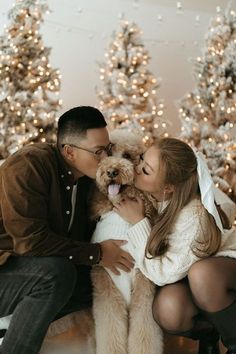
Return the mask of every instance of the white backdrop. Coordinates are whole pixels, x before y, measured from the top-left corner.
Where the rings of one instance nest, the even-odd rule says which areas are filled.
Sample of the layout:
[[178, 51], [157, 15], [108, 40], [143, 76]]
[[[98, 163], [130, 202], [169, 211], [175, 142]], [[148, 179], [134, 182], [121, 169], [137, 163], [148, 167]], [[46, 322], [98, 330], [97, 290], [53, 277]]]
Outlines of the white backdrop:
[[[45, 17], [45, 22], [42, 27], [43, 40], [45, 45], [52, 47], [50, 64], [60, 69], [62, 76], [62, 88], [60, 96], [64, 102], [62, 112], [76, 105], [99, 105], [95, 92], [95, 86], [102, 87], [97, 62], [105, 60], [104, 55], [110, 41], [112, 32], [118, 28], [119, 18], [123, 12], [127, 20], [136, 22], [143, 32], [143, 41], [149, 52], [151, 59], [149, 67], [156, 77], [162, 77], [161, 87], [157, 92], [159, 97], [164, 99], [165, 105], [165, 116], [173, 122], [172, 131], [178, 132], [180, 126], [176, 104], [177, 100], [194, 87], [193, 68], [189, 58], [195, 58], [201, 54], [201, 50], [204, 44], [204, 37], [211, 17], [216, 14], [216, 6], [223, 8], [227, 5], [228, 0], [185, 0], [181, 1], [169, 0], [47, 0], [52, 12]], [[4, 32], [4, 24], [8, 24], [7, 14], [13, 3], [13, 0], [0, 0], [0, 36]], [[236, 10], [236, 0], [232, 4], [232, 9]]]

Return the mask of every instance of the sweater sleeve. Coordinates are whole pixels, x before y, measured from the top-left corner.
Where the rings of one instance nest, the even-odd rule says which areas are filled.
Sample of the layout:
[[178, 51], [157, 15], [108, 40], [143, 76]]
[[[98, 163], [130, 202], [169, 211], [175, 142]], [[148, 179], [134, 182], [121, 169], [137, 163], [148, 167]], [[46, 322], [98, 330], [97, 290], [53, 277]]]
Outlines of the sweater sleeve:
[[136, 261], [136, 266], [143, 274], [157, 285], [162, 286], [181, 280], [186, 276], [190, 267], [199, 258], [193, 253], [194, 243], [201, 238], [203, 230], [200, 221], [202, 213], [198, 208], [192, 208], [189, 210], [182, 210], [177, 220], [173, 231], [169, 236], [169, 248], [164, 256], [151, 259], [145, 258], [145, 250], [147, 241], [151, 231], [151, 226], [147, 218], [142, 220], [129, 229], [128, 234], [129, 239], [128, 246], [128, 250]]

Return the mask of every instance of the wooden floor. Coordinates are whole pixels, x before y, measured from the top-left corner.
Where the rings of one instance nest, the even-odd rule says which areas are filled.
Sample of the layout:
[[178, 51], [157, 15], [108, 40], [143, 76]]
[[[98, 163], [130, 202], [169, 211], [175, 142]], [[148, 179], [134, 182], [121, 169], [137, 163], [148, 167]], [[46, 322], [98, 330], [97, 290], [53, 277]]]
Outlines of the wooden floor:
[[[73, 314], [58, 320], [51, 325], [43, 345], [39, 354], [95, 354], [94, 347], [93, 323], [91, 321], [91, 314], [87, 310], [76, 313], [77, 323], [73, 322]], [[198, 342], [190, 339], [164, 334], [164, 354], [198, 354]], [[226, 350], [221, 344], [221, 354], [225, 354]], [[68, 326], [66, 324], [68, 319], [72, 320], [72, 325]]]
[[[197, 354], [198, 352], [198, 345], [197, 341], [195, 341], [181, 337], [171, 336], [165, 336], [165, 347], [164, 354]], [[225, 354], [226, 350], [223, 346], [222, 344], [221, 347], [221, 354]]]
[[[70, 330], [64, 333], [46, 341], [44, 344], [40, 354], [94, 354], [93, 350], [90, 349], [90, 346], [82, 347], [81, 346], [80, 338], [78, 336], [78, 328], [75, 327]], [[197, 341], [195, 341], [181, 337], [171, 336], [165, 335], [164, 342], [164, 354], [198, 354], [198, 345]], [[225, 354], [226, 350], [221, 344], [221, 354]]]

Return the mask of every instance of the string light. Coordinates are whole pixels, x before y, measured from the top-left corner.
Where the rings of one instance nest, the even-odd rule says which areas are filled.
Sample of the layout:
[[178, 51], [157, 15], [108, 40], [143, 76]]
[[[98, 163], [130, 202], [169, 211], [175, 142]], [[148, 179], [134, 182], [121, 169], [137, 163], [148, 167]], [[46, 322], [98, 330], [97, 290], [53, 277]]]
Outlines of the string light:
[[[38, 135], [46, 132], [40, 125], [47, 126], [47, 120], [53, 128], [54, 123], [53, 121], [56, 109], [59, 107], [59, 100], [54, 100], [47, 96], [47, 89], [49, 88], [57, 94], [60, 86], [60, 82], [59, 71], [52, 70], [48, 60], [48, 49], [42, 45], [38, 27], [42, 21], [42, 15], [46, 7], [39, 4], [33, 8], [31, 3], [31, 16], [29, 17], [27, 8], [21, 8], [21, 6], [29, 6], [19, 2], [19, 6], [12, 11], [10, 18], [11, 22], [8, 29], [6, 29], [6, 35], [3, 39], [4, 47], [4, 51], [0, 51], [1, 68], [0, 75], [4, 75], [5, 81], [0, 81], [0, 89], [1, 95], [5, 95], [5, 101], [9, 104], [4, 107], [4, 101], [1, 101], [3, 111], [0, 115], [0, 118], [7, 118], [10, 113], [10, 122], [16, 125], [12, 128], [4, 127], [6, 143], [4, 147], [3, 155], [0, 155], [0, 158], [5, 157], [9, 154], [17, 150], [31, 139], [37, 139]], [[16, 23], [14, 12], [19, 11], [20, 15]], [[36, 67], [32, 66], [37, 60], [41, 64]], [[20, 44], [23, 37], [27, 43], [24, 45]], [[5, 90], [1, 90], [2, 83], [7, 86]], [[40, 138], [40, 141], [46, 141], [46, 135]], [[19, 80], [24, 89], [20, 90], [18, 82]], [[50, 112], [44, 115], [45, 110], [50, 110]], [[47, 130], [47, 136], [49, 137], [50, 130]], [[27, 23], [24, 18], [29, 18]], [[45, 123], [41, 117], [45, 117]], [[26, 118], [26, 122], [21, 121]], [[37, 115], [37, 119], [33, 118]], [[31, 50], [32, 45], [34, 50]]]
[[[234, 176], [235, 172], [231, 162], [236, 158], [236, 146], [234, 133], [230, 135], [228, 131], [234, 127], [234, 123], [229, 121], [236, 107], [234, 94], [235, 90], [227, 87], [230, 81], [234, 81], [231, 65], [234, 54], [234, 48], [236, 41], [233, 34], [234, 20], [228, 16], [228, 12], [224, 14], [217, 15], [211, 24], [203, 57], [197, 57], [195, 62], [197, 86], [192, 92], [184, 97], [181, 101], [181, 107], [179, 110], [180, 117], [183, 122], [181, 129], [181, 135], [185, 138], [186, 142], [196, 146], [199, 150], [203, 150], [206, 155], [213, 177], [213, 179], [217, 179], [216, 186], [221, 189], [235, 199], [235, 181], [230, 175]], [[226, 40], [221, 33], [222, 29], [222, 25], [227, 26], [232, 29], [231, 34]], [[220, 12], [219, 6], [216, 12]], [[222, 157], [219, 158], [219, 151]], [[230, 162], [225, 165], [225, 161]], [[195, 120], [195, 126], [192, 125]], [[215, 138], [213, 138], [213, 130]]]

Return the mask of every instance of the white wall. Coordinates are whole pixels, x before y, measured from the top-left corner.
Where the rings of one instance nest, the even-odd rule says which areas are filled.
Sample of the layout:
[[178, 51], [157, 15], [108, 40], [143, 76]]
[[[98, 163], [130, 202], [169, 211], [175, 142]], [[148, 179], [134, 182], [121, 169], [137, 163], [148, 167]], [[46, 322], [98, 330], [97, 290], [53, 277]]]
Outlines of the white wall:
[[[178, 131], [180, 125], [175, 102], [194, 86], [192, 65], [188, 58], [200, 56], [204, 41], [204, 35], [207, 29], [210, 18], [215, 15], [217, 6], [225, 7], [228, 2], [227, 0], [185, 0], [179, 1], [182, 6], [182, 12], [178, 14], [177, 7], [178, 1], [171, 0], [47, 0], [52, 12], [45, 17], [45, 22], [42, 28], [44, 43], [52, 48], [51, 61], [52, 66], [59, 68], [62, 74], [62, 84], [61, 97], [63, 101], [63, 108], [62, 112], [76, 105], [99, 105], [95, 93], [95, 86], [102, 87], [99, 75], [97, 62], [105, 59], [104, 54], [109, 43], [113, 30], [118, 29], [119, 15], [123, 12], [128, 20], [136, 22], [143, 31], [143, 40], [152, 59], [149, 67], [156, 77], [162, 77], [161, 87], [158, 91], [158, 95], [164, 99], [166, 108], [165, 116], [173, 122], [173, 131]], [[0, 34], [3, 34], [3, 26], [8, 23], [7, 14], [13, 3], [11, 0], [0, 0]], [[236, 0], [232, 3], [232, 8], [236, 10]], [[195, 20], [199, 15], [199, 21]]]

